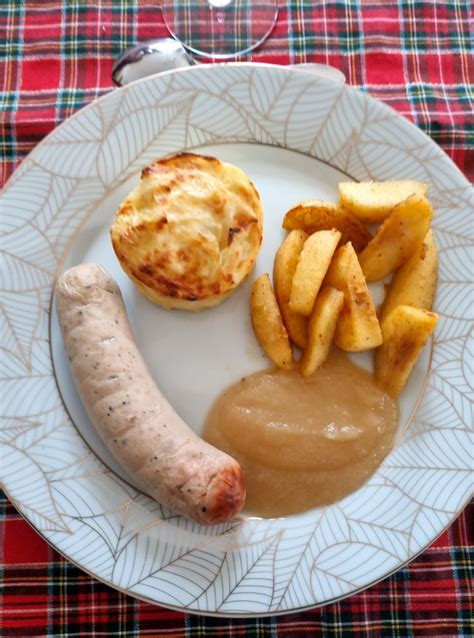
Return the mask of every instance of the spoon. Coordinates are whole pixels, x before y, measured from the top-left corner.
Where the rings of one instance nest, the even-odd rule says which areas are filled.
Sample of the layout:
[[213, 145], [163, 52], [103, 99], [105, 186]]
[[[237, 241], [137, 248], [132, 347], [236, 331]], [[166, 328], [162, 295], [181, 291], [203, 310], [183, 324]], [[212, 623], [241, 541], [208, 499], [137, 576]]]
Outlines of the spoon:
[[[112, 79], [116, 85], [123, 86], [135, 80], [154, 74], [179, 68], [191, 66], [198, 64], [179, 41], [172, 38], [162, 38], [139, 44], [127, 50], [116, 60], [112, 70]], [[303, 63], [289, 66], [325, 77], [341, 84], [345, 84], [346, 78], [340, 70], [328, 65], [313, 63]]]

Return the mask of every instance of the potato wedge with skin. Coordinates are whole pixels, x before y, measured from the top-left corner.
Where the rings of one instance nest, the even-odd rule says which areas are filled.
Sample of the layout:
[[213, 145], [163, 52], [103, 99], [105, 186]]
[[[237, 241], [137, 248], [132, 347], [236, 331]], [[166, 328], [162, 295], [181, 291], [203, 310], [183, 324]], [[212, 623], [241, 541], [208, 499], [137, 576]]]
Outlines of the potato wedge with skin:
[[330, 285], [344, 293], [344, 304], [338, 320], [334, 337], [334, 341], [341, 349], [353, 352], [367, 350], [379, 346], [382, 342], [382, 335], [374, 305], [357, 257], [352, 245], [348, 243], [338, 249], [334, 256], [324, 281], [324, 285]]
[[301, 229], [308, 233], [313, 233], [317, 231], [335, 229], [341, 232], [341, 243], [351, 241], [356, 251], [361, 251], [368, 243], [372, 236], [366, 227], [349, 212], [336, 203], [322, 201], [322, 200], [311, 199], [301, 201], [286, 213], [283, 222], [283, 228], [288, 230]]
[[360, 264], [367, 281], [375, 281], [383, 278], [401, 266], [421, 244], [429, 229], [433, 211], [431, 204], [423, 195], [412, 195], [395, 207], [390, 215], [379, 228], [376, 234], [366, 247], [359, 255]]
[[289, 305], [290, 311], [307, 316], [311, 313], [316, 298], [334, 253], [341, 237], [341, 233], [335, 229], [312, 233], [305, 242], [299, 257], [297, 266], [293, 277]]
[[265, 273], [256, 279], [252, 287], [251, 296], [251, 318], [256, 337], [267, 356], [281, 369], [293, 369], [293, 355], [289, 339], [270, 281], [269, 275]]
[[436, 289], [438, 269], [438, 257], [432, 230], [430, 229], [421, 244], [395, 273], [386, 294], [380, 313], [381, 323], [398, 305], [406, 305], [431, 310]]
[[312, 375], [325, 361], [330, 351], [334, 335], [336, 328], [337, 320], [342, 309], [344, 301], [344, 294], [340, 291], [327, 285], [321, 290], [316, 299], [313, 310], [308, 323], [308, 343], [301, 360], [300, 367], [302, 375], [306, 378]]
[[383, 343], [375, 352], [375, 375], [382, 388], [395, 399], [404, 387], [423, 348], [434, 330], [438, 320], [438, 314], [422, 309], [404, 305], [399, 305], [391, 312], [382, 323]]
[[355, 217], [364, 222], [381, 222], [391, 213], [394, 207], [413, 194], [426, 195], [428, 184], [409, 180], [400, 181], [370, 182], [343, 182], [339, 184], [339, 194], [340, 204], [350, 212]]
[[305, 349], [307, 340], [307, 318], [302, 315], [292, 312], [289, 307], [289, 302], [293, 277], [295, 272], [300, 254], [304, 244], [308, 236], [303, 230], [293, 230], [288, 234], [275, 255], [273, 274], [273, 278], [275, 294], [290, 340], [297, 346]]

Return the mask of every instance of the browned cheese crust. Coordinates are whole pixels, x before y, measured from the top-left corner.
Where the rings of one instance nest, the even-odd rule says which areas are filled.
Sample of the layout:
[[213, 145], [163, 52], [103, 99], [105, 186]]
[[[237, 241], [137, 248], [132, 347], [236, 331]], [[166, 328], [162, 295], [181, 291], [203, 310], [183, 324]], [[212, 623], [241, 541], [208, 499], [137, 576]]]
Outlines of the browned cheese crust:
[[262, 242], [262, 208], [259, 196], [252, 183], [241, 169], [212, 157], [183, 153], [157, 162], [142, 170], [140, 183], [120, 205], [111, 229], [111, 237], [114, 250], [124, 270], [141, 292], [152, 301], [167, 308], [198, 310], [216, 305], [224, 300], [251, 272]]

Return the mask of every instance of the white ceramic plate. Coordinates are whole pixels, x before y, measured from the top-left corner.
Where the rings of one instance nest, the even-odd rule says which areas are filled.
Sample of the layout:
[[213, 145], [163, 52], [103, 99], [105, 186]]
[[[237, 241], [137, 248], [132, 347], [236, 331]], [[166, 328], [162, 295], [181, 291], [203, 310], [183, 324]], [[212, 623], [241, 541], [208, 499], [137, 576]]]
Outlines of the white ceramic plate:
[[[187, 611], [225, 615], [260, 615], [286, 612], [329, 602], [364, 588], [399, 568], [424, 548], [459, 514], [470, 494], [470, 367], [469, 239], [472, 198], [468, 182], [448, 158], [429, 138], [386, 106], [357, 91], [301, 71], [264, 65], [235, 64], [198, 67], [149, 78], [108, 94], [61, 125], [32, 152], [8, 182], [2, 197], [2, 402], [0, 478], [13, 503], [47, 541], [77, 565], [109, 585], [143, 599]], [[221, 389], [239, 377], [268, 365], [251, 331], [248, 310], [249, 282], [222, 306], [196, 315], [158, 309], [138, 294], [115, 261], [107, 233], [118, 203], [136, 182], [141, 168], [161, 156], [186, 149], [200, 149], [243, 167], [261, 193], [265, 210], [265, 242], [254, 274], [271, 269], [274, 252], [282, 237], [281, 217], [292, 203], [306, 197], [337, 198], [337, 183], [348, 176], [356, 180], [409, 178], [430, 182], [430, 196], [436, 208], [434, 227], [440, 254], [440, 274], [435, 309], [441, 316], [434, 343], [425, 351], [402, 398], [401, 433], [417, 412], [396, 448], [366, 485], [339, 503], [295, 516], [270, 520], [245, 517], [229, 525], [209, 529], [174, 515], [138, 491], [109, 455], [89, 423], [72, 384], [52, 304], [52, 285], [57, 272], [87, 259], [101, 262], [119, 281], [140, 346], [157, 382], [180, 414], [199, 432], [208, 407]]]

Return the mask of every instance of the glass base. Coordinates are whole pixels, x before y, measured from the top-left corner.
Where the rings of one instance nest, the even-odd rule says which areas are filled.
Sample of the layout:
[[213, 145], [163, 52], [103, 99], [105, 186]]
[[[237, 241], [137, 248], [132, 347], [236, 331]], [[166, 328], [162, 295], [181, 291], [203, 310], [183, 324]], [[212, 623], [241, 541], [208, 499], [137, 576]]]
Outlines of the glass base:
[[199, 56], [220, 59], [228, 59], [247, 53], [257, 47], [268, 37], [276, 22], [278, 11], [278, 0], [163, 0], [161, 5], [164, 21], [171, 34], [177, 39], [190, 51]]

